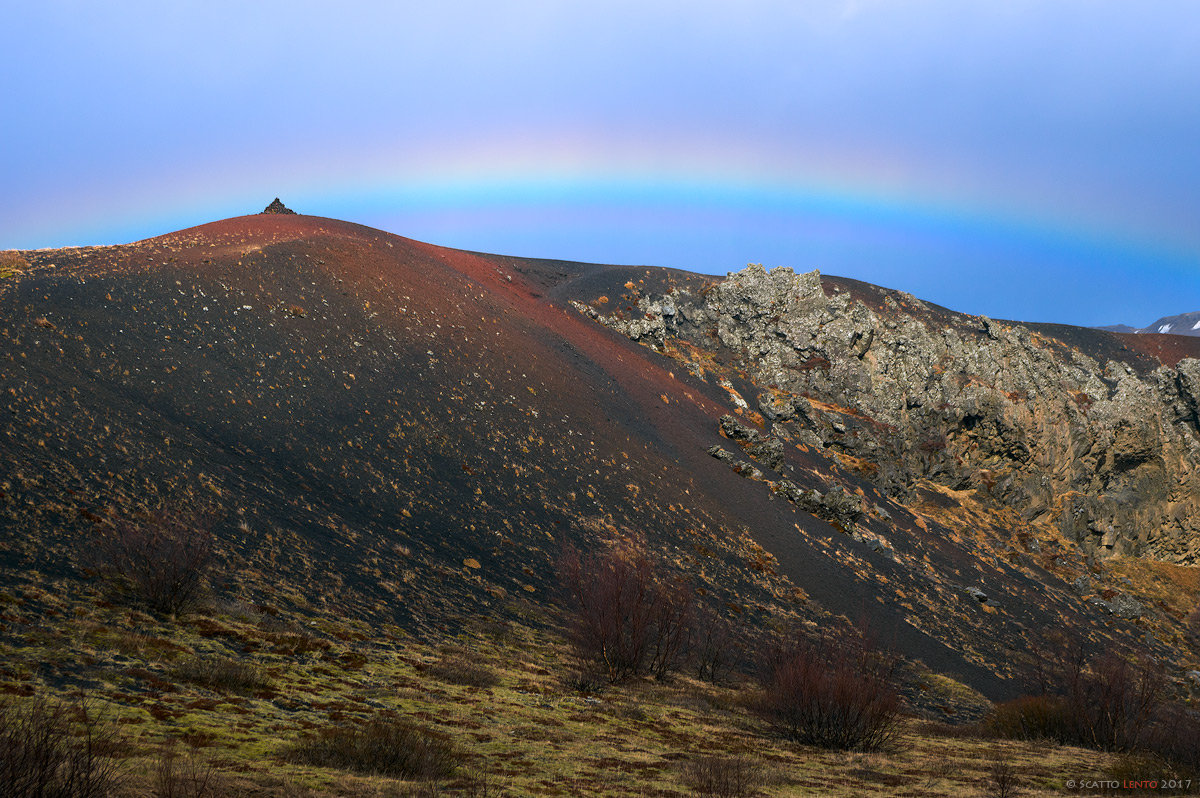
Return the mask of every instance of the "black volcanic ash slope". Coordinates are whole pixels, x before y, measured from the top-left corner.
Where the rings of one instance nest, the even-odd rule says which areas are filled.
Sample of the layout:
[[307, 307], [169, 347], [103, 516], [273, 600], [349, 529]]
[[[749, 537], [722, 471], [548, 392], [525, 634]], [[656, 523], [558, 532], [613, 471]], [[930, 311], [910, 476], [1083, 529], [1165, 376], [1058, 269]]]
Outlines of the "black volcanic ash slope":
[[[765, 390], [750, 375], [709, 360], [711, 375], [634, 343], [577, 312], [568, 299], [619, 310], [636, 289], [704, 288], [703, 278], [679, 272], [534, 261], [445, 250], [347, 223], [294, 215], [266, 215], [229, 220], [122, 247], [24, 253], [30, 267], [0, 280], [0, 393], [4, 396], [0, 483], [1, 563], [9, 574], [75, 575], [98, 516], [163, 506], [216, 507], [230, 595], [262, 603], [336, 607], [354, 617], [421, 630], [444, 629], [473, 614], [518, 611], [520, 598], [546, 602], [553, 594], [552, 562], [564, 537], [588, 546], [638, 532], [724, 611], [748, 626], [791, 614], [820, 621], [829, 613], [867, 617], [908, 654], [998, 697], [1014, 692], [1003, 678], [1042, 630], [1066, 626], [1122, 646], [1142, 634], [1133, 622], [1091, 611], [1062, 577], [995, 546], [1022, 522], [1000, 511], [986, 512], [940, 485], [916, 488], [905, 506], [887, 497], [856, 458], [778, 437], [766, 419], [738, 403]], [[833, 408], [849, 434], [871, 421]], [[708, 452], [716, 446], [745, 465], [734, 469]]]
[[[218, 508], [235, 574], [259, 574], [257, 599], [325, 602], [407, 625], [431, 626], [521, 597], [545, 598], [552, 587], [550, 563], [563, 536], [605, 538], [645, 529], [675, 560], [696, 559], [693, 543], [736, 564], [753, 554], [728, 517], [675, 466], [676, 432], [657, 429], [654, 415], [671, 416], [657, 393], [642, 397], [663, 407], [642, 413], [627, 388], [671, 379], [643, 362], [637, 347], [595, 332], [572, 312], [539, 304], [493, 265], [356, 226], [302, 217], [254, 217], [209, 226], [125, 247], [35, 254], [29, 277], [3, 285], [5, 423], [3, 501], [10, 564], [67, 573], [70, 563], [41, 549], [47, 537], [57, 552], [69, 551], [107, 511], [128, 514], [162, 504]], [[709, 588], [726, 602], [764, 605], [774, 600], [764, 578], [741, 563], [740, 570], [712, 563], [722, 582]]]

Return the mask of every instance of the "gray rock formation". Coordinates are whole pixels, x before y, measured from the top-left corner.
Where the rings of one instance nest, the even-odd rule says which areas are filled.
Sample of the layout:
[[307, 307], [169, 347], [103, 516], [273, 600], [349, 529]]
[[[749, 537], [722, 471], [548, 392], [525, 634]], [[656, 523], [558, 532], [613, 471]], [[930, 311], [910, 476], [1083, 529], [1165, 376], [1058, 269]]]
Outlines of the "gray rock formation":
[[[721, 423], [727, 437], [758, 448], [780, 438], [845, 452], [879, 465], [875, 482], [901, 499], [916, 479], [925, 478], [956, 489], [968, 489], [1018, 510], [1026, 520], [1051, 523], [1090, 554], [1140, 554], [1189, 565], [1200, 560], [1200, 361], [1189, 360], [1140, 375], [1122, 361], [1100, 362], [1027, 328], [933, 308], [902, 292], [881, 291], [877, 303], [823, 287], [820, 275], [752, 265], [696, 295], [677, 289], [667, 296], [641, 296], [642, 318], [632, 320], [587, 313], [631, 338], [659, 349], [672, 337], [721, 354], [765, 389], [757, 404], [770, 425], [770, 435]], [[774, 469], [779, 464], [765, 448], [751, 452], [762, 466]]]
[[296, 212], [287, 208], [277, 196], [261, 213], [264, 214], [288, 214], [295, 215]]

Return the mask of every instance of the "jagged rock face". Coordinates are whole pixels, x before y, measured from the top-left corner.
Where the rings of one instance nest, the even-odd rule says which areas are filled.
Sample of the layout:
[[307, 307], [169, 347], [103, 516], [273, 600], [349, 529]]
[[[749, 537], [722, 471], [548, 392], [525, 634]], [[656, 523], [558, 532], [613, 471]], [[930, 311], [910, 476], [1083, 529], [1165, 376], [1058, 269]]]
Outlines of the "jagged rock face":
[[753, 265], [696, 294], [676, 290], [666, 296], [641, 296], [642, 319], [622, 319], [579, 307], [631, 338], [661, 349], [674, 338], [727, 356], [764, 391], [758, 406], [777, 437], [833, 449], [871, 462], [879, 485], [901, 497], [916, 478], [928, 478], [957, 489], [973, 488], [1017, 509], [1026, 520], [1054, 523], [1068, 539], [1097, 554], [1137, 554], [1187, 564], [1200, 560], [1200, 387], [1200, 361], [1189, 360], [1142, 375], [1118, 360], [1101, 363], [1027, 328], [931, 308], [905, 293], [888, 292], [876, 307], [839, 290], [827, 294], [819, 274]]

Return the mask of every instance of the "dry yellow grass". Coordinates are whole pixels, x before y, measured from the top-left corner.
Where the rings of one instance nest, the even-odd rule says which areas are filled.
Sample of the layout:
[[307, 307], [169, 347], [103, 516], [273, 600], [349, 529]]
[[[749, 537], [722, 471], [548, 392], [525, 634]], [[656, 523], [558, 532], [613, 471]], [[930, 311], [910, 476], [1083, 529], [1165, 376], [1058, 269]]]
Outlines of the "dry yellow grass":
[[[433, 644], [382, 633], [371, 637], [335, 618], [316, 616], [286, 622], [245, 609], [166, 624], [142, 614], [48, 594], [40, 599], [55, 608], [54, 630], [29, 628], [0, 642], [0, 690], [13, 694], [51, 690], [42, 675], [84, 660], [92, 696], [108, 702], [124, 732], [130, 795], [150, 796], [163, 741], [184, 741], [213, 766], [222, 794], [314, 798], [362, 798], [418, 794], [405, 782], [299, 765], [282, 757], [288, 745], [302, 734], [334, 724], [396, 715], [448, 736], [461, 751], [459, 774], [440, 784], [441, 795], [470, 795], [475, 774], [484, 774], [505, 796], [695, 796], [682, 780], [683, 763], [694, 757], [740, 755], [751, 758], [764, 776], [763, 796], [987, 796], [991, 764], [996, 757], [1012, 763], [1025, 795], [1062, 795], [1068, 779], [1103, 779], [1109, 756], [1079, 749], [944, 736], [913, 720], [892, 753], [867, 755], [812, 749], [773, 738], [747, 708], [747, 685], [716, 686], [684, 677], [667, 684], [644, 680], [593, 695], [575, 694], [563, 681], [575, 662], [555, 633], [518, 624], [480, 623], [476, 630]], [[170, 680], [173, 666], [196, 656], [239, 658], [259, 668], [270, 683], [252, 695], [237, 695]], [[494, 687], [461, 686], [436, 678], [432, 666], [448, 657], [466, 657], [500, 677]], [[296, 648], [287, 641], [306, 635], [313, 644]]]
[[23, 273], [29, 266], [28, 261], [19, 253], [15, 251], [9, 250], [7, 251], [0, 251], [0, 279], [6, 278]]
[[1200, 605], [1200, 568], [1183, 566], [1162, 562], [1123, 557], [1109, 560], [1106, 564], [1113, 574], [1130, 580], [1141, 593], [1157, 602], [1176, 618], [1184, 618]]

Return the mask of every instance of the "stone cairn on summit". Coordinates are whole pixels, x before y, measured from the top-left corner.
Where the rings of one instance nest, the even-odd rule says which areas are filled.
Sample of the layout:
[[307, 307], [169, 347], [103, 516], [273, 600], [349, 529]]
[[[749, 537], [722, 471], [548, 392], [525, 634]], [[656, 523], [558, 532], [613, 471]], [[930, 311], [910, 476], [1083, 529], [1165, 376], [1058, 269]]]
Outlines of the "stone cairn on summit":
[[296, 212], [287, 208], [277, 196], [264, 210], [261, 214], [295, 214]]

